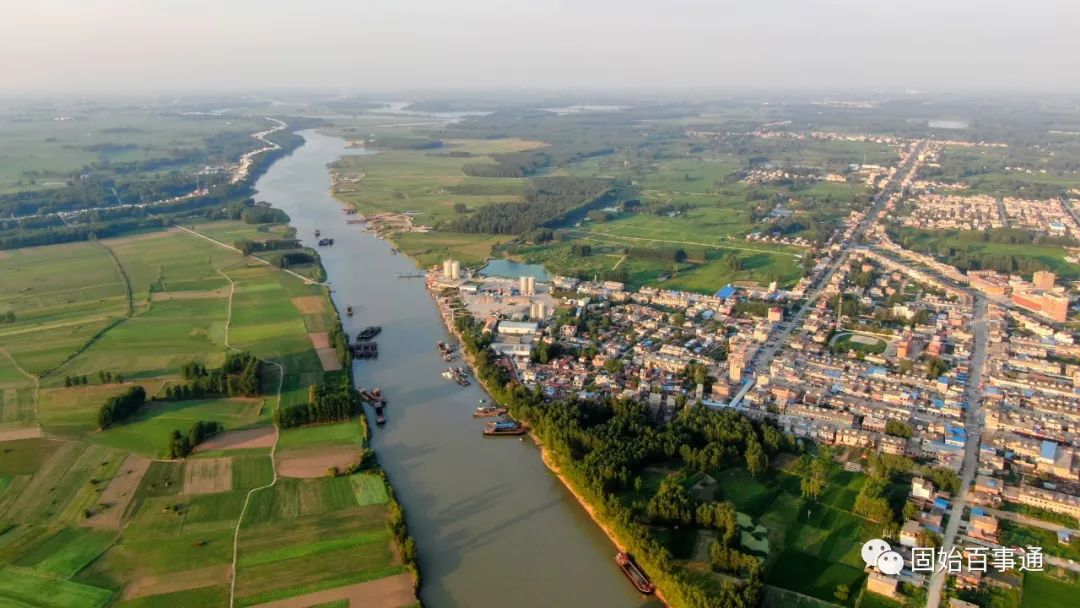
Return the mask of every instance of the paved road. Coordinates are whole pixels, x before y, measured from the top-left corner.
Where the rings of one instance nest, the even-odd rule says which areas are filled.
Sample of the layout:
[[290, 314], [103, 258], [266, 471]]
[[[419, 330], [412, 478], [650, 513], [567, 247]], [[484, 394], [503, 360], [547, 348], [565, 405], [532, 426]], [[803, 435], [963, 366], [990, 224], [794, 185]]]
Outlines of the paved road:
[[[981, 297], [977, 297], [974, 308], [973, 329], [974, 341], [969, 372], [969, 380], [965, 395], [967, 406], [965, 414], [965, 426], [967, 433], [967, 438], [961, 472], [961, 487], [953, 501], [944, 534], [943, 551], [948, 552], [954, 547], [967, 498], [968, 492], [976, 473], [978, 460], [978, 453], [983, 420], [980, 388], [986, 356], [988, 328], [986, 319], [987, 301]], [[935, 571], [930, 580], [926, 608], [938, 608], [941, 598], [941, 594], [946, 577], [945, 571]]]
[[[786, 344], [793, 330], [814, 305], [817, 299], [847, 258], [853, 246], [859, 244], [866, 232], [876, 221], [878, 216], [889, 200], [907, 179], [915, 173], [919, 164], [919, 158], [928, 143], [924, 140], [919, 142], [904, 162], [898, 168], [891, 179], [875, 198], [871, 207], [849, 237], [842, 245], [842, 249], [824, 272], [820, 275], [807, 295], [802, 307], [783, 325], [779, 332], [770, 338], [773, 346], [767, 346], [758, 353], [753, 360], [752, 369], [757, 370], [767, 369], [772, 359], [780, 348]], [[729, 407], [738, 407], [742, 400], [755, 383], [751, 377], [729, 402]]]
[[[1043, 557], [1044, 567], [1047, 565], [1061, 568], [1075, 572], [1080, 572], [1080, 564], [1074, 560], [1066, 559], [1060, 557], [1049, 555], [1044, 552]], [[992, 543], [985, 540], [971, 537], [963, 534], [961, 538], [964, 542], [964, 546], [986, 546], [993, 549], [1006, 547], [997, 543]]]
[[1074, 529], [1060, 524], [1044, 521], [1019, 513], [984, 507], [984, 511], [991, 514], [1000, 519], [1007, 519], [1024, 525], [1041, 528], [1056, 533], [1063, 530], [1068, 532], [1074, 536], [1080, 535], [1080, 531]]

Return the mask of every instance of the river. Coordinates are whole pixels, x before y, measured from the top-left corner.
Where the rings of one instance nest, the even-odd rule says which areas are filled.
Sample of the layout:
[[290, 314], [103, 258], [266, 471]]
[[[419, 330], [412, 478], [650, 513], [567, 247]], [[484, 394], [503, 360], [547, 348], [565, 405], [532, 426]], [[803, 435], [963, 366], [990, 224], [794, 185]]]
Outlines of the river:
[[542, 464], [536, 446], [516, 438], [483, 438], [480, 432], [482, 422], [470, 416], [482, 393], [476, 385], [463, 389], [440, 376], [446, 365], [436, 351], [436, 341], [450, 338], [421, 279], [398, 279], [397, 274], [416, 270], [412, 259], [391, 253], [390, 244], [347, 222], [340, 203], [331, 197], [328, 164], [344, 155], [364, 152], [346, 148], [343, 140], [305, 130], [306, 143], [289, 156], [276, 161], [256, 183], [257, 197], [288, 213], [300, 239], [312, 246], [314, 229], [335, 240], [335, 245], [320, 251], [338, 310], [352, 304], [355, 317], [343, 317], [345, 330], [353, 336], [365, 325], [382, 325], [378, 359], [354, 363], [358, 385], [382, 387], [388, 401], [386, 425], [373, 430], [372, 444], [406, 511], [408, 527], [417, 542], [423, 581], [420, 595], [424, 605], [436, 608], [457, 606], [483, 608], [512, 605], [519, 608], [565, 606], [614, 607], [655, 606], [657, 602], [637, 594], [612, 560], [617, 550], [563, 486]]

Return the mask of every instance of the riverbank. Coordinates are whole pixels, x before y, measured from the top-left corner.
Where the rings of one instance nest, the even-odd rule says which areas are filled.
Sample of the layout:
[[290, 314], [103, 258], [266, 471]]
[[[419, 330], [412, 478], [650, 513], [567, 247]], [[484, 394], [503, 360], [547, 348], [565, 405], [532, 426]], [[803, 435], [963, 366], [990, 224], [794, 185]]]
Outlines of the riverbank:
[[330, 193], [331, 183], [328, 167], [341, 157], [364, 152], [345, 148], [344, 141], [304, 130], [305, 145], [281, 161], [258, 183], [258, 198], [288, 213], [302, 243], [309, 245], [316, 229], [336, 244], [318, 249], [337, 310], [352, 305], [355, 315], [340, 319], [351, 337], [370, 324], [382, 327], [378, 358], [359, 360], [352, 365], [357, 382], [367, 387], [380, 386], [389, 403], [381, 427], [371, 419], [371, 446], [407, 513], [409, 534], [414, 538], [422, 577], [419, 599], [430, 608], [504, 605], [511, 597], [518, 608], [545, 608], [555, 605], [584, 605], [626, 608], [656, 605], [640, 596], [612, 564], [613, 546], [538, 458], [533, 446], [526, 442], [485, 440], [471, 411], [484, 395], [479, 384], [468, 387], [449, 386], [441, 374], [447, 366], [434, 347], [437, 341], [451, 339], [420, 281], [400, 280], [397, 275], [416, 272], [413, 261], [392, 251], [392, 244], [367, 231]]
[[[621, 540], [612, 526], [601, 517], [597, 509], [571, 482], [559, 466], [552, 452], [547, 448], [533, 429], [529, 429], [528, 435], [540, 453], [541, 462], [561, 483], [594, 523], [604, 534], [619, 552], [629, 552], [627, 545]], [[480, 373], [473, 354], [462, 346], [462, 357], [473, 372], [473, 376], [494, 404], [509, 407], [509, 404], [499, 403], [490, 387]], [[459, 342], [463, 344], [461, 332], [453, 321], [453, 317], [440, 301], [438, 293], [428, 284], [428, 291], [436, 305], [449, 333]], [[658, 586], [653, 595], [665, 606], [671, 606]]]

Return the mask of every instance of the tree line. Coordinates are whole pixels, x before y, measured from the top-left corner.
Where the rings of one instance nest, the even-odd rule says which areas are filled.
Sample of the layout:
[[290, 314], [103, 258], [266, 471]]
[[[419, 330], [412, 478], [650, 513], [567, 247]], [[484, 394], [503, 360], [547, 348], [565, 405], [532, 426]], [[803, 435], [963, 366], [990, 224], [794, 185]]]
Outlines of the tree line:
[[185, 458], [192, 452], [194, 448], [206, 439], [223, 431], [222, 423], [215, 421], [200, 421], [195, 422], [189, 429], [187, 434], [183, 434], [178, 430], [172, 430], [166, 452], [168, 458], [175, 459]]
[[470, 233], [507, 234], [521, 234], [537, 228], [554, 225], [572, 211], [606, 202], [611, 190], [611, 183], [606, 180], [590, 178], [560, 177], [534, 178], [524, 193], [524, 201], [519, 203], [494, 203], [483, 207], [473, 214], [456, 220], [452, 225], [456, 231]]
[[119, 395], [111, 397], [99, 408], [98, 417], [98, 425], [100, 429], [106, 429], [114, 424], [125, 420], [138, 411], [146, 402], [146, 393], [144, 387], [135, 385]]
[[197, 399], [212, 396], [255, 396], [261, 393], [262, 380], [261, 375], [261, 364], [257, 357], [246, 351], [237, 353], [229, 352], [222, 367], [210, 370], [201, 361], [191, 361], [181, 366], [181, 375], [187, 382], [182, 384], [168, 385], [165, 389], [165, 400], [178, 400]]
[[527, 422], [558, 461], [564, 473], [589, 495], [600, 517], [613, 524], [620, 537], [674, 605], [699, 607], [758, 606], [762, 584], [759, 567], [749, 565], [755, 558], [738, 552], [733, 539], [715, 552], [714, 567], [744, 574], [742, 583], [726, 583], [718, 594], [708, 595], [676, 568], [674, 557], [644, 522], [678, 522], [730, 531], [723, 504], [699, 503], [687, 498], [683, 491], [671, 484], [641, 509], [626, 505], [615, 495], [638, 484], [639, 475], [647, 466], [678, 461], [687, 472], [742, 466], [759, 475], [767, 468], [770, 457], [782, 450], [794, 450], [794, 439], [768, 424], [755, 422], [732, 410], [716, 411], [696, 406], [685, 407], [667, 424], [651, 418], [647, 404], [621, 400], [590, 401], [571, 399], [546, 403], [538, 390], [530, 391], [509, 376], [488, 348], [491, 338], [483, 335], [476, 319], [460, 316], [456, 322], [465, 348], [475, 359], [477, 374], [499, 402], [509, 407], [515, 416]]
[[361, 404], [357, 391], [347, 382], [340, 383], [323, 383], [309, 386], [309, 402], [281, 407], [274, 412], [274, 421], [280, 428], [292, 428], [306, 425], [345, 421], [360, 412]]

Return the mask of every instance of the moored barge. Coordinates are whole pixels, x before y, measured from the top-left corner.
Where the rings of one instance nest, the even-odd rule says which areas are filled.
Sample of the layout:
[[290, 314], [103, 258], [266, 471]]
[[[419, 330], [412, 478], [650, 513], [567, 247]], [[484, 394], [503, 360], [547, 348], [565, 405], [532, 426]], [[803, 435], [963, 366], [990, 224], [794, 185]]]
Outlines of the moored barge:
[[615, 556], [616, 563], [631, 582], [642, 594], [652, 594], [655, 590], [655, 585], [649, 580], [632, 559], [628, 553], [620, 552]]
[[483, 429], [484, 436], [514, 436], [523, 435], [527, 430], [523, 424], [515, 420], [501, 420], [487, 423]]

